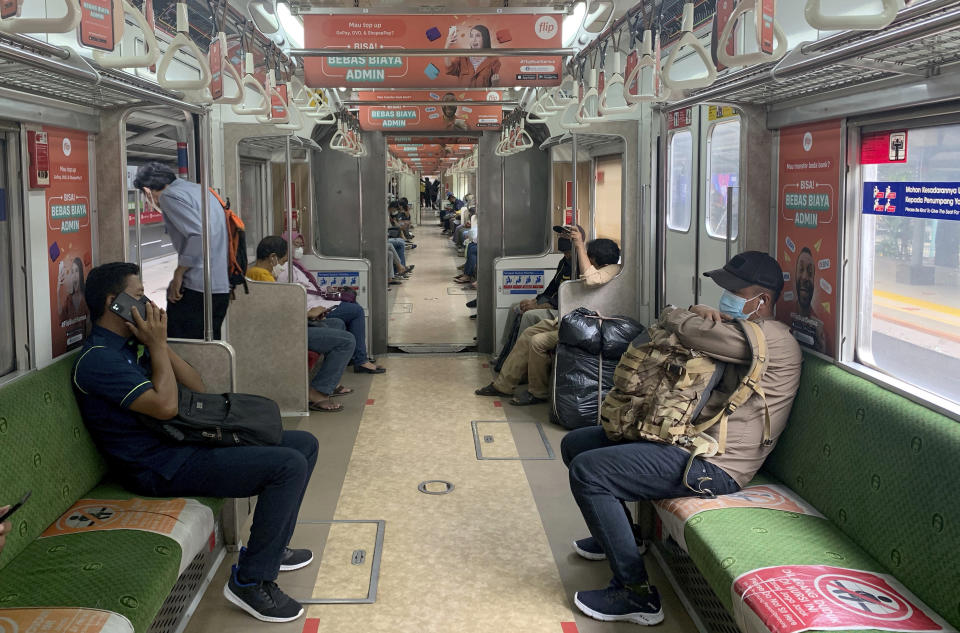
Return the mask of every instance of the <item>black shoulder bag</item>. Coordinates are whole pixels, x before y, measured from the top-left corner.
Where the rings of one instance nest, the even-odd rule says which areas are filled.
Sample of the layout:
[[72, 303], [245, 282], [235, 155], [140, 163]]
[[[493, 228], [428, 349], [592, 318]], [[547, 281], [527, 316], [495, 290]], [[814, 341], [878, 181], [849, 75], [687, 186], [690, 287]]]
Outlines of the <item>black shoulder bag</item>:
[[144, 415], [138, 416], [143, 423], [164, 437], [179, 443], [201, 444], [215, 447], [252, 445], [257, 446], [267, 446], [278, 445], [282, 438], [282, 422], [279, 408], [275, 401], [265, 397], [250, 394], [234, 393], [197, 393], [178, 384], [178, 416], [165, 421]]

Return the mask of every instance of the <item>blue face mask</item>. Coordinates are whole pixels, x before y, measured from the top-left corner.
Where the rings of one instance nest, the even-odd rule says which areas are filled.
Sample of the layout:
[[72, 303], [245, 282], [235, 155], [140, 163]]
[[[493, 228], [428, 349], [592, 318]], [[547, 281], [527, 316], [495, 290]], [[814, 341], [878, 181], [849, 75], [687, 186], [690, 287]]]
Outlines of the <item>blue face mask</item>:
[[726, 290], [724, 290], [719, 302], [718, 308], [721, 313], [733, 319], [749, 319], [759, 308], [763, 303], [763, 299], [758, 303], [757, 308], [748, 314], [744, 313], [743, 309], [746, 303], [762, 295], [749, 299], [745, 299], [734, 294]]

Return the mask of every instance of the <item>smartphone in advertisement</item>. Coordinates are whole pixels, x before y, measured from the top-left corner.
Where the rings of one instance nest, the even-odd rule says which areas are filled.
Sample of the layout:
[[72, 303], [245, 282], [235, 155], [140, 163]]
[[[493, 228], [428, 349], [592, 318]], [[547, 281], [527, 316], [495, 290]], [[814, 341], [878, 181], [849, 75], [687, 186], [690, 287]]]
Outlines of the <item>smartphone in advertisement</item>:
[[10, 518], [19, 508], [23, 506], [30, 497], [33, 491], [27, 491], [22, 497], [19, 502], [12, 505], [0, 518], [0, 523], [2, 523]]
[[116, 24], [118, 15], [120, 20], [120, 29], [122, 29], [123, 12], [122, 8], [118, 11], [114, 0], [85, 0], [81, 4], [81, 15], [79, 31], [79, 44], [83, 46], [105, 51], [111, 51], [115, 49], [117, 33]]
[[210, 89], [211, 95], [214, 100], [219, 99], [223, 96], [224, 87], [223, 82], [223, 72], [222, 63], [224, 54], [223, 51], [223, 43], [219, 35], [211, 41], [209, 48], [208, 58], [211, 74]]
[[111, 311], [130, 323], [136, 323], [131, 312], [135, 309], [138, 311], [142, 319], [146, 320], [146, 306], [150, 301], [144, 296], [139, 300], [124, 292], [117, 296], [110, 306]]

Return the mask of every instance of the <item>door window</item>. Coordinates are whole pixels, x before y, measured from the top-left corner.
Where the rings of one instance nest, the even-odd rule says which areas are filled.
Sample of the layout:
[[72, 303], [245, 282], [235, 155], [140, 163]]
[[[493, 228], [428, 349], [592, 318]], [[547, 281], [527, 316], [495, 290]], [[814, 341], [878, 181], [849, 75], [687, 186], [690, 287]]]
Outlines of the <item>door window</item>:
[[732, 197], [731, 214], [730, 241], [738, 239], [738, 197], [740, 169], [740, 134], [741, 126], [739, 120], [730, 120], [717, 123], [710, 130], [708, 140], [708, 173], [705, 221], [705, 227], [708, 235], [713, 238], [726, 239], [728, 235], [727, 221], [728, 211], [728, 199]]
[[691, 131], [685, 130], [674, 134], [670, 140], [669, 155], [667, 219], [667, 225], [670, 230], [685, 232], [690, 229], [692, 212], [691, 172], [693, 165], [693, 139]]

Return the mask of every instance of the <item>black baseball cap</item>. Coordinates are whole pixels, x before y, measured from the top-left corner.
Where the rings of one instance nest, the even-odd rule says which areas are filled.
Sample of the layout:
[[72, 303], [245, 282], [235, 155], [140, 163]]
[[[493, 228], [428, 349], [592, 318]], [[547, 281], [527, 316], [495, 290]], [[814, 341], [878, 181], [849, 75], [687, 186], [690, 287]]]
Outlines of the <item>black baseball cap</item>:
[[705, 272], [704, 276], [709, 277], [724, 289], [735, 292], [752, 285], [757, 285], [775, 292], [778, 297], [784, 285], [783, 272], [777, 261], [767, 253], [756, 251], [747, 251], [735, 256], [720, 269]]

